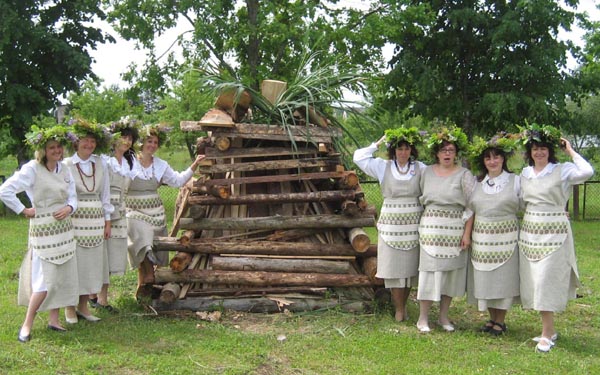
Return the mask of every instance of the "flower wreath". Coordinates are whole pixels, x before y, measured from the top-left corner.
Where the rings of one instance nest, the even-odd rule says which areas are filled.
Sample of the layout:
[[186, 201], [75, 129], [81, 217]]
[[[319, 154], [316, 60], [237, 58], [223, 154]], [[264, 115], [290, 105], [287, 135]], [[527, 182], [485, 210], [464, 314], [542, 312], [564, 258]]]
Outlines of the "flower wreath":
[[472, 143], [469, 148], [469, 164], [472, 170], [477, 173], [481, 172], [479, 169], [479, 159], [484, 152], [488, 149], [493, 148], [501, 150], [504, 152], [507, 158], [513, 155], [520, 145], [520, 134], [514, 134], [501, 131], [503, 132], [499, 132], [488, 141], [481, 137], [475, 136]]
[[430, 136], [427, 141], [427, 148], [434, 152], [437, 146], [441, 146], [444, 141], [450, 142], [456, 145], [459, 151], [457, 157], [461, 158], [467, 154], [469, 145], [468, 139], [466, 134], [459, 128], [456, 125], [452, 124], [448, 126], [443, 126], [433, 130]]
[[140, 133], [140, 142], [143, 143], [146, 138], [150, 136], [154, 136], [158, 137], [159, 146], [162, 146], [169, 142], [168, 134], [172, 129], [162, 124], [149, 124], [143, 126]]
[[49, 140], [53, 140], [59, 143], [64, 146], [68, 145], [70, 142], [68, 129], [62, 125], [58, 125], [46, 128], [41, 128], [36, 125], [32, 125], [29, 132], [25, 133], [25, 143], [30, 146], [34, 150], [39, 150], [44, 148]]
[[405, 128], [407, 127], [400, 127], [398, 128], [385, 130], [384, 135], [385, 133], [388, 148], [396, 148], [400, 142], [406, 142], [410, 145], [415, 146], [419, 144], [423, 141], [423, 137], [421, 132], [415, 127]]
[[110, 131], [113, 135], [113, 144], [115, 144], [120, 137], [123, 131], [127, 130], [131, 133], [134, 144], [139, 138], [139, 129], [142, 124], [139, 120], [125, 116], [120, 119], [120, 120], [112, 122], [108, 127]]
[[530, 142], [534, 141], [542, 143], [546, 143], [554, 146], [558, 148], [561, 144], [561, 139], [562, 135], [560, 130], [554, 126], [548, 125], [542, 125], [535, 123], [530, 124], [526, 124], [524, 127], [518, 126], [519, 130], [521, 130], [521, 141], [524, 146], [527, 146]]
[[90, 135], [94, 137], [96, 141], [96, 147], [94, 151], [95, 154], [101, 154], [106, 153], [110, 150], [110, 146], [112, 142], [112, 135], [107, 127], [100, 124], [90, 122], [80, 118], [71, 118], [68, 122], [72, 129], [71, 132], [73, 136], [69, 137], [72, 141], [73, 145], [81, 138]]

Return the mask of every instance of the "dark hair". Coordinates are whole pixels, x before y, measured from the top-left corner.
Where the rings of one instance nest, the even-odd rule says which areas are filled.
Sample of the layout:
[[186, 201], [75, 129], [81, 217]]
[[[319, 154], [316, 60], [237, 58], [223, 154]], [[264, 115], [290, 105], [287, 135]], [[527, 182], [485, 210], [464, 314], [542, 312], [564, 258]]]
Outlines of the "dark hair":
[[534, 166], [534, 161], [531, 155], [531, 153], [533, 146], [542, 147], [547, 148], [549, 153], [548, 157], [548, 161], [554, 164], [558, 163], [554, 146], [554, 144], [546, 142], [541, 142], [533, 140], [526, 144], [526, 159], [529, 166]]
[[406, 141], [400, 141], [391, 146], [387, 147], [387, 153], [388, 159], [393, 160], [397, 159], [396, 158], [396, 149], [402, 146], [406, 146], [410, 148], [411, 151], [409, 160], [409, 164], [414, 163], [415, 160], [418, 160], [418, 151], [414, 145], [412, 145]]
[[455, 161], [456, 163], [457, 156], [460, 151], [458, 144], [447, 140], [443, 140], [441, 143], [437, 144], [434, 145], [432, 149], [436, 163], [439, 163], [439, 159], [438, 159], [437, 155], [442, 148], [448, 145], [452, 145], [454, 146], [456, 150], [455, 155]]
[[508, 168], [507, 163], [508, 156], [506, 152], [501, 149], [494, 147], [489, 147], [483, 151], [477, 160], [477, 168], [481, 171], [479, 175], [478, 174], [477, 179], [480, 183], [484, 179], [487, 173], [487, 169], [484, 162], [485, 158], [490, 157], [496, 155], [503, 157], [502, 169], [507, 172], [512, 173]]
[[131, 136], [132, 140], [131, 146], [123, 155], [123, 156], [127, 161], [130, 168], [130, 171], [133, 167], [133, 163], [135, 158], [135, 153], [134, 146], [136, 143], [139, 137], [139, 133], [136, 129], [126, 128], [120, 131], [122, 137], [123, 136]]

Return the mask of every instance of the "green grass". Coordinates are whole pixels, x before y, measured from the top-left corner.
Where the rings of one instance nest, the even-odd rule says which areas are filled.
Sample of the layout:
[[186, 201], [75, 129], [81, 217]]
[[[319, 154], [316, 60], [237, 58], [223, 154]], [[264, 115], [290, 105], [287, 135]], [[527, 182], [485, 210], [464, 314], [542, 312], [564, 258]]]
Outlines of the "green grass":
[[[211, 323], [199, 320], [191, 313], [167, 317], [157, 316], [139, 306], [134, 299], [136, 276], [134, 272], [112, 279], [111, 302], [121, 310], [119, 314], [98, 313], [104, 319], [96, 324], [84, 322], [69, 327], [69, 333], [61, 334], [46, 330], [47, 313], [38, 313], [33, 332], [33, 340], [27, 344], [17, 343], [16, 336], [25, 314], [25, 307], [16, 306], [17, 275], [20, 262], [25, 252], [28, 224], [25, 219], [13, 216], [0, 219], [0, 231], [3, 235], [0, 247], [0, 313], [3, 318], [0, 327], [0, 374], [343, 374], [403, 374], [416, 373], [439, 374], [489, 374], [556, 373], [588, 374], [600, 372], [600, 276], [600, 259], [597, 254], [600, 235], [595, 222], [573, 222], [582, 286], [579, 291], [582, 297], [570, 302], [566, 312], [557, 316], [556, 325], [561, 335], [556, 347], [547, 355], [536, 354], [531, 338], [540, 332], [539, 314], [514, 307], [507, 319], [509, 334], [498, 339], [475, 332], [485, 317], [462, 299], [455, 300], [450, 313], [459, 330], [449, 335], [436, 328], [430, 335], [419, 335], [414, 326], [418, 313], [418, 306], [413, 295], [409, 303], [410, 323], [395, 323], [389, 305], [374, 305], [374, 312], [369, 314], [348, 314], [336, 309], [298, 314], [250, 314], [225, 311], [221, 321]], [[287, 337], [282, 343], [276, 339], [279, 335]], [[432, 320], [437, 314], [435, 306], [432, 313]]]

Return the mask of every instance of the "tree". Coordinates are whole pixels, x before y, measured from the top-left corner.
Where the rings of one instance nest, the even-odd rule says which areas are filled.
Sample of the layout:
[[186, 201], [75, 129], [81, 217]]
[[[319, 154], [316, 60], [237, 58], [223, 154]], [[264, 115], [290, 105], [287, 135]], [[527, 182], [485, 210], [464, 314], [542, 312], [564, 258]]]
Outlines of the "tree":
[[0, 149], [0, 158], [9, 154], [17, 155], [18, 163], [23, 163], [27, 157], [22, 141], [32, 121], [33, 116], [47, 112], [56, 104], [59, 96], [78, 89], [79, 82], [88, 77], [94, 77], [91, 68], [92, 59], [87, 51], [98, 44], [115, 40], [97, 28], [89, 25], [95, 16], [103, 20], [105, 16], [95, 0], [57, 0], [53, 1], [37, 0], [0, 0], [0, 134], [3, 138], [3, 145]]
[[[191, 28], [182, 34], [179, 42], [182, 46], [186, 63], [190, 62], [197, 66], [209, 60], [215, 61], [220, 68], [256, 90], [263, 79], [290, 80], [307, 51], [326, 51], [348, 57], [348, 63], [358, 64], [368, 70], [377, 70], [381, 65], [381, 50], [369, 48], [374, 44], [384, 45], [371, 32], [361, 38], [353, 34], [353, 28], [362, 22], [362, 12], [349, 8], [332, 6], [339, 0], [325, 2], [313, 0], [279, 1], [275, 0], [247, 0], [242, 2], [232, 0], [206, 1], [116, 0], [103, 0], [112, 7], [109, 17], [115, 28], [125, 39], [138, 41], [153, 52], [144, 70], [150, 72], [166, 52], [157, 57], [154, 48], [154, 37], [176, 26], [178, 22], [187, 22]], [[155, 88], [164, 83], [154, 80]], [[171, 59], [163, 67], [172, 65]], [[369, 40], [368, 45], [362, 39]]]
[[124, 116], [131, 116], [141, 119], [144, 112], [142, 106], [134, 106], [127, 97], [127, 92], [115, 86], [101, 88], [94, 80], [88, 80], [83, 85], [79, 91], [69, 95], [68, 99], [70, 103], [71, 110], [70, 114], [73, 116], [78, 116], [94, 122], [106, 124], [119, 119]]
[[368, 22], [378, 25], [389, 42], [395, 45], [394, 55], [390, 62], [391, 71], [384, 76], [379, 92], [383, 93], [376, 101], [390, 110], [409, 108], [415, 114], [421, 114], [428, 119], [439, 118], [452, 120], [463, 127], [468, 134], [480, 133], [489, 134], [501, 129], [506, 129], [525, 120], [555, 123], [559, 113], [565, 106], [565, 98], [577, 89], [574, 80], [566, 69], [567, 53], [579, 56], [579, 51], [571, 42], [558, 40], [559, 30], [568, 30], [578, 19], [583, 21], [583, 16], [560, 5], [575, 7], [579, 0], [555, 1], [551, 0], [533, 1], [476, 0], [442, 1], [391, 0], [378, 2], [382, 10]]

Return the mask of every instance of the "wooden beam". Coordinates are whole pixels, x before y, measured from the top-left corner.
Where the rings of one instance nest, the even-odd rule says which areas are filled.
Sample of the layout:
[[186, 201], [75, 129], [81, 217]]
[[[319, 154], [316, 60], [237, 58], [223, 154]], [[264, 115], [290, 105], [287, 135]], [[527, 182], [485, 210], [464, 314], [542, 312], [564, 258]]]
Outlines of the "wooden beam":
[[210, 268], [214, 270], [241, 271], [258, 271], [281, 272], [294, 272], [317, 273], [340, 274], [349, 274], [351, 266], [348, 261], [340, 261], [313, 259], [289, 259], [267, 258], [229, 257], [212, 256], [211, 259]]
[[219, 229], [222, 230], [245, 230], [268, 229], [276, 230], [287, 229], [296, 229], [329, 228], [333, 229], [340, 228], [371, 227], [375, 227], [375, 219], [372, 215], [364, 216], [347, 217], [333, 214], [331, 215], [326, 214], [322, 215], [292, 216], [246, 217], [248, 218], [209, 218], [199, 219], [189, 223], [181, 222], [180, 229], [193, 230]]
[[248, 158], [271, 157], [283, 156], [296, 157], [303, 155], [313, 155], [317, 154], [317, 149], [310, 147], [302, 147], [295, 150], [291, 148], [281, 147], [273, 147], [263, 148], [259, 147], [245, 148], [231, 148], [226, 151], [221, 151], [213, 147], [205, 147], [206, 159], [210, 160], [226, 158]]
[[218, 198], [213, 196], [203, 195], [193, 195], [188, 198], [189, 205], [234, 205], [254, 203], [276, 204], [277, 203], [297, 203], [319, 201], [336, 201], [353, 200], [355, 197], [355, 190], [341, 190], [339, 191], [324, 191], [304, 193], [270, 194], [253, 194], [234, 196], [230, 196], [225, 199]]
[[314, 168], [325, 167], [332, 168], [334, 171], [337, 164], [338, 166], [341, 162], [339, 158], [335, 157], [336, 158], [317, 158], [299, 159], [277, 160], [262, 161], [246, 162], [230, 164], [219, 164], [208, 166], [201, 166], [197, 169], [199, 173], [207, 174], [214, 173], [237, 172], [283, 169]]
[[159, 284], [164, 284], [172, 282], [177, 283], [196, 283], [230, 285], [273, 286], [338, 287], [348, 287], [371, 286], [372, 282], [366, 275], [358, 274], [328, 274], [306, 273], [278, 272], [248, 271], [193, 270], [187, 269], [178, 274], [167, 268], [159, 268], [155, 270], [155, 282]]
[[282, 175], [273, 175], [235, 178], [211, 179], [203, 182], [203, 184], [207, 186], [217, 185], [252, 184], [277, 182], [292, 181], [298, 181], [318, 179], [339, 179], [347, 182], [357, 180], [356, 173], [353, 171], [345, 171], [343, 172], [325, 172], [305, 173]]

